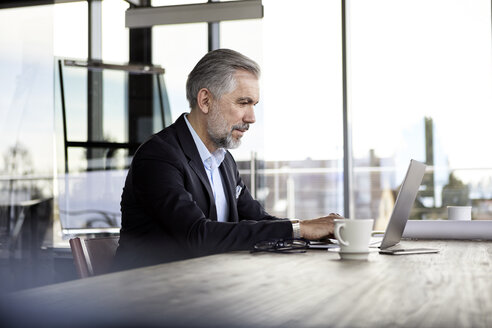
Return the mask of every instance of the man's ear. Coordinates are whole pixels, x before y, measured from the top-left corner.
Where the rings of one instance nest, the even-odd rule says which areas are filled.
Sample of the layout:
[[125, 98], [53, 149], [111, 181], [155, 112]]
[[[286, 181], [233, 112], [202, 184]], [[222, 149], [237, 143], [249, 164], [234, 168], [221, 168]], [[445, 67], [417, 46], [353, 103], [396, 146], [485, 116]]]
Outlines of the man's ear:
[[197, 105], [200, 110], [205, 114], [208, 114], [210, 108], [212, 104], [212, 95], [210, 91], [206, 88], [203, 88], [198, 91], [197, 98]]

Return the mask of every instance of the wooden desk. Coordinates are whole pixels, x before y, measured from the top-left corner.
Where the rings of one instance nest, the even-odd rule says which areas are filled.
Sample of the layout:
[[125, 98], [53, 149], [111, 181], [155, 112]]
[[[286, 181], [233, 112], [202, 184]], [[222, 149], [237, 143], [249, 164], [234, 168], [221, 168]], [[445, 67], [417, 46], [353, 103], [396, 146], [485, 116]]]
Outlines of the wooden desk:
[[398, 256], [371, 254], [368, 262], [338, 260], [338, 255], [321, 250], [312, 250], [305, 254], [251, 254], [247, 252], [237, 252], [166, 264], [33, 289], [10, 295], [3, 305], [4, 315], [8, 314], [13, 325], [26, 326], [30, 323], [45, 323], [49, 326], [82, 326], [143, 327], [147, 326], [191, 327], [437, 327], [492, 327], [492, 242], [480, 241], [405, 241], [405, 245], [413, 247], [437, 247], [442, 253]]

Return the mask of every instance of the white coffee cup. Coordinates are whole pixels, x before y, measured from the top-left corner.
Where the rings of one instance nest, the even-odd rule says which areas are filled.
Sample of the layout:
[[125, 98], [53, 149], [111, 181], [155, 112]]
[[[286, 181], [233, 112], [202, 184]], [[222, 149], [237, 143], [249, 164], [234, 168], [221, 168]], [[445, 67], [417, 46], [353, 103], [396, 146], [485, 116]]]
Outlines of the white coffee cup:
[[340, 245], [340, 256], [344, 259], [343, 253], [369, 253], [369, 246], [373, 225], [373, 219], [334, 219], [335, 225], [334, 234]]
[[471, 213], [472, 207], [470, 206], [447, 206], [448, 216], [448, 220], [461, 220], [465, 221], [467, 220], [471, 220]]

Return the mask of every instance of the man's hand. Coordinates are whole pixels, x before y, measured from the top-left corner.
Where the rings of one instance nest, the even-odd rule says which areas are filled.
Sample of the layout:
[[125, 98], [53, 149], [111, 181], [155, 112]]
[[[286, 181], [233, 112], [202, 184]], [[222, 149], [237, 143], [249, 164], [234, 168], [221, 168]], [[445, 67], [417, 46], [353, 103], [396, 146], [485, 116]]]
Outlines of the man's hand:
[[343, 219], [343, 217], [335, 213], [331, 213], [327, 216], [315, 219], [308, 220], [304, 220], [300, 221], [300, 227], [301, 237], [310, 240], [317, 240], [325, 238], [334, 238], [334, 219]]

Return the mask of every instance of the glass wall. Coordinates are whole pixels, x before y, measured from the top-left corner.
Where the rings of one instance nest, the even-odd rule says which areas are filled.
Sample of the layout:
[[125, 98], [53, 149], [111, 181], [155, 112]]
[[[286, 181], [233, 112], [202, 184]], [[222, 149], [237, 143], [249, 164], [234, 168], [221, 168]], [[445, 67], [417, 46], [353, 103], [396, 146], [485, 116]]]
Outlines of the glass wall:
[[53, 13], [53, 48], [54, 56], [76, 59], [87, 59], [88, 49], [88, 7], [86, 1], [81, 1], [79, 2], [60, 3], [52, 6]]
[[0, 9], [0, 244], [0, 294], [21, 288], [32, 287], [47, 280], [39, 271], [34, 270], [34, 263], [42, 258], [38, 255], [45, 237], [50, 234], [53, 190], [52, 176], [53, 162], [53, 122], [51, 113], [53, 109], [53, 6], [38, 6], [33, 8]]
[[129, 163], [137, 146], [151, 134], [160, 130], [170, 122], [169, 104], [162, 73], [145, 74], [134, 66], [128, 66], [129, 54], [129, 32], [125, 25], [125, 11], [129, 6], [128, 2], [117, 0], [103, 0], [101, 4], [101, 60], [108, 65], [92, 65], [86, 61], [88, 56], [88, 2], [79, 2], [55, 5], [55, 53], [57, 64], [55, 71], [55, 111], [57, 164], [55, 168], [57, 185], [55, 216], [60, 219], [64, 234], [78, 233], [117, 232], [120, 225], [119, 201]]
[[489, 126], [492, 101], [491, 2], [487, 0], [466, 1], [462, 0], [411, 0], [352, 0], [349, 11], [351, 24], [350, 55], [350, 85], [353, 125], [353, 139], [356, 216], [362, 218], [376, 218], [380, 228], [386, 227], [396, 191], [403, 178], [411, 158], [428, 163], [429, 167], [412, 216], [416, 219], [431, 219], [446, 218], [446, 205], [473, 205], [475, 219], [491, 218], [492, 174], [492, 159], [485, 145], [492, 136]]
[[[165, 79], [172, 113], [173, 121], [177, 119], [183, 112], [189, 112], [189, 106], [187, 101], [185, 88], [187, 76], [194, 66], [207, 51], [207, 24], [203, 23], [174, 26], [155, 26], [152, 31], [153, 35], [152, 54], [154, 64], [158, 64], [166, 70]], [[180, 42], [180, 40], [188, 40], [185, 42]]]
[[118, 0], [104, 0], [102, 3], [102, 59], [106, 62], [126, 64], [129, 60], [129, 32], [125, 25], [125, 12], [129, 6], [129, 2]]
[[[120, 226], [121, 215], [119, 207], [120, 197], [126, 175], [132, 156], [138, 147], [148, 136], [161, 130], [170, 123], [170, 113], [162, 77], [163, 70], [156, 69], [152, 70], [145, 69], [137, 70], [137, 66], [92, 64], [83, 61], [63, 60], [57, 61], [55, 94], [57, 102], [55, 108], [57, 155], [56, 179], [58, 190], [56, 200], [61, 223], [64, 230], [73, 229], [116, 228]], [[136, 86], [138, 84], [148, 86], [149, 89]], [[93, 87], [88, 87], [92, 79]]]
[[[411, 158], [425, 162], [430, 165], [412, 217], [418, 219], [444, 219], [447, 204], [474, 205], [474, 219], [490, 218], [492, 213], [492, 159], [484, 149], [491, 133], [488, 124], [492, 98], [491, 8], [489, 0], [351, 0], [349, 11], [349, 99], [353, 137], [355, 218], [377, 218], [377, 228], [384, 228], [392, 209], [396, 193]], [[320, 0], [298, 1], [263, 0], [264, 19], [220, 23], [220, 46], [241, 51], [259, 62], [263, 69], [260, 102], [256, 108], [257, 122], [246, 135], [240, 148], [233, 151], [244, 177], [257, 197], [272, 214], [283, 217], [311, 218], [331, 212], [343, 212], [343, 186], [341, 2]], [[48, 178], [53, 175], [53, 98], [58, 99], [54, 86], [55, 58], [87, 59], [87, 2], [79, 2], [0, 10], [0, 26], [5, 33], [0, 34], [0, 93], [0, 156], [0, 195], [2, 202], [12, 202], [12, 189], [17, 200], [53, 196], [53, 190]], [[189, 110], [185, 92], [186, 75], [207, 51], [207, 23], [153, 27], [153, 63], [163, 66], [173, 122], [181, 113]], [[128, 62], [128, 31], [124, 26], [124, 13], [129, 4], [119, 0], [103, 0], [102, 55], [104, 61], [123, 63]], [[104, 141], [125, 142], [125, 112], [116, 110], [104, 112], [101, 121]], [[80, 124], [70, 129], [71, 135], [87, 139], [88, 127], [83, 111], [74, 111], [70, 120], [79, 119]], [[103, 90], [125, 94], [125, 83], [115, 72], [104, 81]], [[153, 6], [205, 2], [192, 0], [151, 1]], [[90, 161], [73, 161], [72, 170], [82, 172], [92, 165]], [[85, 151], [72, 149], [69, 158], [84, 158]], [[75, 96], [87, 99], [87, 89], [82, 88]], [[117, 103], [119, 110], [126, 106], [123, 95]]]
[[[166, 85], [168, 92], [173, 122], [184, 112], [189, 112], [189, 106], [187, 101], [185, 88], [187, 76], [199, 60], [208, 50], [208, 28], [206, 23], [197, 23], [195, 24], [188, 24], [156, 26], [152, 28], [152, 53], [153, 63], [161, 66], [166, 70], [165, 77]], [[179, 1], [163, 0], [158, 1], [154, 0], [151, 5], [156, 6], [172, 5], [205, 2], [205, 1], [184, 0]]]
[[[0, 205], [14, 205], [28, 200], [52, 197], [51, 179], [53, 162], [52, 133], [53, 127], [51, 114], [53, 107], [53, 6], [38, 6], [33, 8], [0, 9], [0, 73]], [[4, 229], [5, 214], [3, 206], [0, 215]]]
[[[412, 216], [415, 220], [445, 218], [445, 206], [451, 204], [469, 204], [474, 206], [474, 219], [490, 217], [491, 179], [491, 162], [479, 146], [488, 136], [486, 113], [491, 104], [491, 36], [490, 1], [439, 0], [423, 1], [376, 1], [353, 0], [349, 2], [349, 100], [353, 136], [354, 186], [355, 218], [376, 218], [376, 228], [384, 229], [394, 204], [396, 194], [411, 158], [427, 163], [429, 167]], [[241, 173], [270, 213], [280, 216], [308, 218], [332, 212], [343, 212], [343, 172], [341, 45], [341, 10], [339, 1], [282, 1], [264, 0], [264, 19], [220, 23], [220, 46], [240, 51], [258, 61], [262, 67], [261, 98], [256, 110], [257, 122], [245, 137], [242, 146], [232, 152], [242, 168]], [[188, 106], [183, 92], [186, 75], [206, 50], [206, 23], [153, 28], [155, 33], [163, 36], [154, 47], [155, 58], [167, 68], [174, 119]], [[177, 49], [190, 50], [194, 57], [174, 61], [164, 53], [183, 52]], [[202, 34], [198, 42], [183, 43], [173, 42], [179, 34], [188, 39]], [[166, 49], [164, 39], [175, 46]], [[162, 1], [162, 5], [183, 3]], [[251, 154], [256, 156], [252, 165]]]
[[245, 137], [242, 147], [232, 152], [236, 158], [242, 160], [243, 174], [246, 181], [250, 172], [250, 154], [255, 151], [258, 156], [256, 163], [256, 198], [263, 203], [269, 213], [282, 217], [307, 219], [325, 215], [331, 212], [343, 212], [343, 167], [341, 57], [341, 7], [338, 1], [282, 1], [264, 0], [264, 18], [260, 20], [229, 22], [221, 22], [221, 47], [229, 47], [249, 55], [262, 65], [261, 93], [260, 102], [256, 107], [257, 122]]

